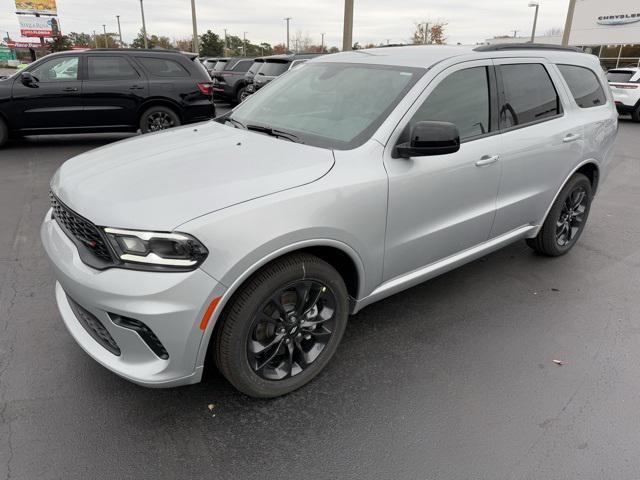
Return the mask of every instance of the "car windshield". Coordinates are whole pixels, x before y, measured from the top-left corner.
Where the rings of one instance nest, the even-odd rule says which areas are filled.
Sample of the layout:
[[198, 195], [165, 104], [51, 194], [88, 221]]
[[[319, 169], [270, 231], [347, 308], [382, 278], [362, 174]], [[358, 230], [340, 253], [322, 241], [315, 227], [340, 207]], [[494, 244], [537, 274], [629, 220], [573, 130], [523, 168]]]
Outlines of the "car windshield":
[[265, 61], [262, 66], [258, 72], [258, 75], [273, 76], [278, 76], [287, 71], [289, 66], [289, 62], [274, 61]]
[[355, 148], [367, 141], [409, 90], [424, 73], [426, 69], [376, 65], [333, 63], [306, 63], [263, 88], [246, 102], [239, 105], [228, 118], [237, 126], [242, 125], [246, 127], [253, 125], [275, 129], [293, 134], [303, 143], [320, 147], [345, 150]]
[[615, 71], [609, 71], [607, 74], [607, 78], [609, 82], [618, 83], [628, 83], [634, 75], [635, 71], [628, 71], [619, 70]]
[[219, 72], [217, 71], [223, 71], [227, 64], [228, 60], [219, 60], [215, 65], [214, 69], [213, 67], [213, 71]]

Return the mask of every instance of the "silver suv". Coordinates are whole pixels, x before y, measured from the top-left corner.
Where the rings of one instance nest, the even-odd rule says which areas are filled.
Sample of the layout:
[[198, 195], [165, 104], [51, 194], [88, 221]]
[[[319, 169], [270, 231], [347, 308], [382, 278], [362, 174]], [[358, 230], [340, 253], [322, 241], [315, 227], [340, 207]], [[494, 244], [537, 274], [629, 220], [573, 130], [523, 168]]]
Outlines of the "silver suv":
[[569, 50], [519, 46], [482, 48], [415, 46], [342, 53], [312, 60], [276, 80], [227, 115], [214, 121], [127, 140], [80, 155], [64, 164], [51, 181], [51, 205], [40, 234], [57, 276], [56, 295], [61, 316], [72, 336], [90, 356], [115, 373], [144, 386], [165, 387], [199, 382], [207, 360], [212, 360], [232, 384], [247, 395], [266, 398], [285, 394], [307, 383], [325, 367], [338, 347], [349, 316], [374, 302], [454, 268], [522, 238], [535, 250], [550, 257], [565, 254], [575, 245], [585, 226], [593, 197], [605, 175], [617, 130], [617, 112], [597, 57]]

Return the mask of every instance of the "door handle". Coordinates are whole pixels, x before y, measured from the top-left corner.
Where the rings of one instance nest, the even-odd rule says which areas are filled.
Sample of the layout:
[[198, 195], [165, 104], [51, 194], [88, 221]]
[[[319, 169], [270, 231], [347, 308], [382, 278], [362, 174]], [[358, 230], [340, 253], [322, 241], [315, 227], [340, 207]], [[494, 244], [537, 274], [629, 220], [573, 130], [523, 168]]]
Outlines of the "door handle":
[[499, 160], [500, 156], [499, 155], [496, 155], [492, 156], [484, 156], [474, 164], [478, 167], [482, 167], [490, 165], [495, 163]]
[[130, 90], [140, 90], [144, 89], [144, 87], [136, 85], [134, 85], [130, 87]]
[[569, 134], [563, 138], [563, 142], [565, 143], [569, 143], [577, 140], [581, 138], [583, 136], [580, 134], [575, 134], [571, 133]]
[[74, 87], [67, 87], [62, 90], [64, 92], [77, 92], [78, 90], [78, 88]]

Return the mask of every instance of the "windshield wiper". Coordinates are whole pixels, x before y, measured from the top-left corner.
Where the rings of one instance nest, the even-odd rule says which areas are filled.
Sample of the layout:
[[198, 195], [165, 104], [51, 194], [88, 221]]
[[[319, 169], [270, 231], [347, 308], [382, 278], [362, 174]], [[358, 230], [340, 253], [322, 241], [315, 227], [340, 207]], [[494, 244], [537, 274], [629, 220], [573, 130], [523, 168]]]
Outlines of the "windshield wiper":
[[242, 122], [241, 122], [237, 120], [230, 117], [228, 117], [224, 119], [226, 120], [224, 121], [232, 123], [236, 128], [248, 129], [247, 128]]
[[250, 124], [246, 126], [247, 131], [248, 130], [264, 133], [268, 135], [280, 138], [284, 138], [293, 142], [299, 143], [303, 143], [298, 136], [292, 133], [285, 131], [266, 126], [258, 125], [252, 125]]

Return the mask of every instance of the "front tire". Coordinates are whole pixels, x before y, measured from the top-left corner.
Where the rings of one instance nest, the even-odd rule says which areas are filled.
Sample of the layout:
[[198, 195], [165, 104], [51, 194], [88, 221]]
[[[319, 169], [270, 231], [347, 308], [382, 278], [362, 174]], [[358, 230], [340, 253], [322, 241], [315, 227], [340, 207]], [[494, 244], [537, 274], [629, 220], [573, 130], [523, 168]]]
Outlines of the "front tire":
[[640, 122], [640, 105], [631, 113], [631, 117], [634, 122]]
[[165, 130], [182, 125], [180, 119], [176, 113], [170, 108], [158, 105], [149, 108], [140, 116], [140, 128], [143, 133], [147, 133]]
[[236, 96], [236, 100], [238, 104], [242, 103], [248, 96], [247, 92], [246, 91], [246, 87], [243, 87], [239, 89]]
[[9, 135], [8, 127], [5, 121], [1, 118], [0, 119], [0, 147], [1, 147], [8, 141]]
[[216, 362], [221, 373], [241, 392], [256, 398], [271, 398], [289, 393], [305, 385], [322, 371], [334, 354], [345, 330], [348, 316], [348, 293], [342, 277], [331, 265], [312, 255], [304, 254], [295, 254], [272, 262], [250, 278], [239, 290], [226, 308], [217, 331], [215, 350]]
[[584, 229], [590, 210], [593, 195], [591, 183], [585, 175], [578, 173], [569, 180], [558, 196], [537, 236], [532, 239], [527, 239], [527, 243], [533, 250], [548, 256], [558, 256], [566, 254], [577, 242]]

